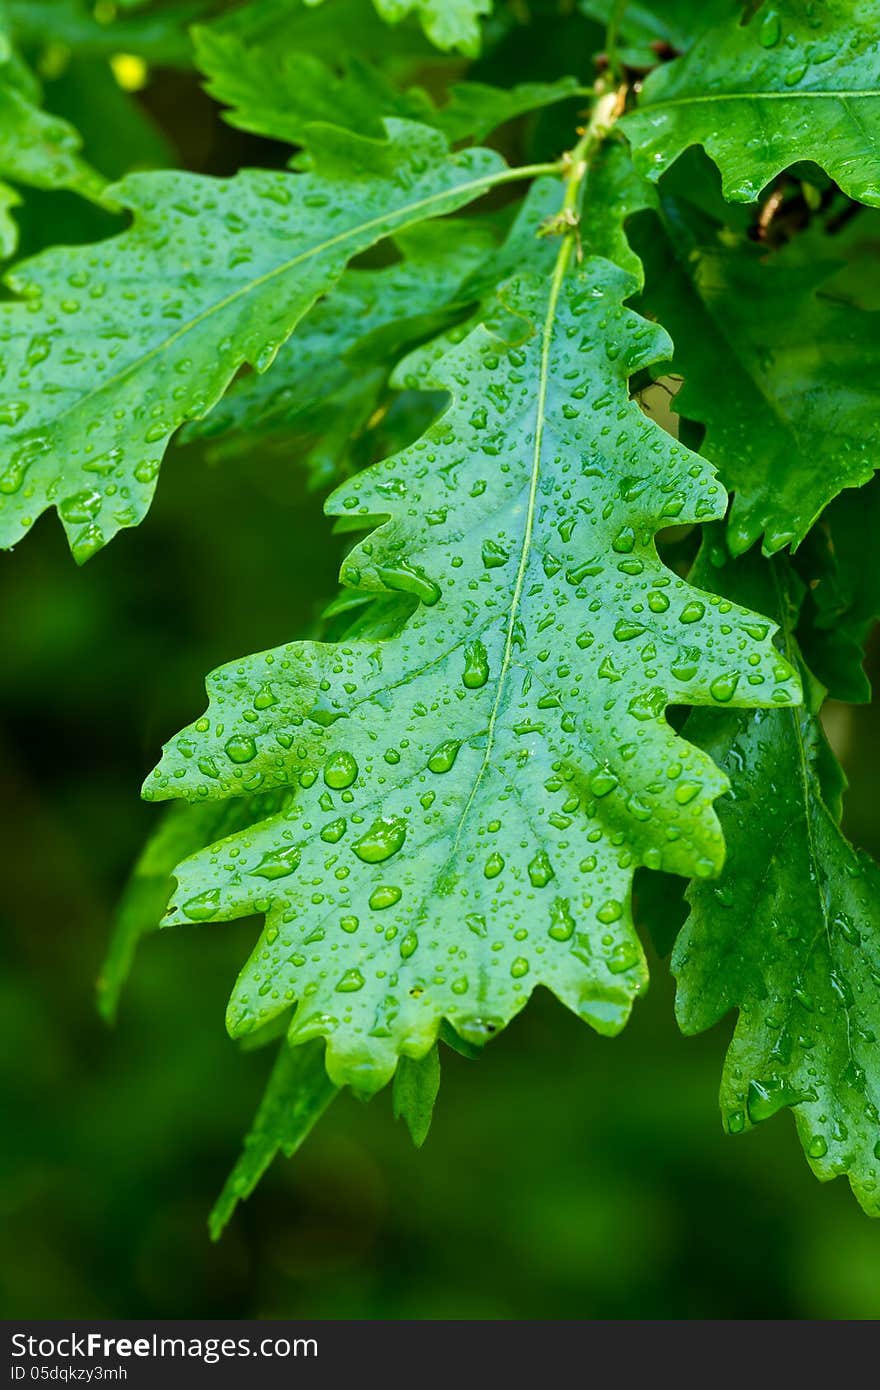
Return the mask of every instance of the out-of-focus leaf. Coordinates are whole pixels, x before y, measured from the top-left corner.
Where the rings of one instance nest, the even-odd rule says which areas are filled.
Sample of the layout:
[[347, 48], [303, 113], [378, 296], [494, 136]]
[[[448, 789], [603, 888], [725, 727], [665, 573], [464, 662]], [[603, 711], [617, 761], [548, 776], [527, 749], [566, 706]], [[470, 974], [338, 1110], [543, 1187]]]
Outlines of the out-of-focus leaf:
[[403, 1119], [415, 1146], [419, 1149], [427, 1138], [440, 1083], [440, 1062], [438, 1049], [436, 1044], [425, 1056], [415, 1061], [405, 1056], [401, 1058], [394, 1076], [392, 1091], [392, 1102], [395, 1118]]
[[320, 120], [367, 135], [381, 135], [383, 118], [389, 116], [420, 121], [440, 129], [453, 143], [468, 138], [481, 140], [505, 121], [576, 95], [581, 88], [574, 77], [564, 77], [553, 83], [527, 83], [504, 89], [478, 83], [452, 84], [447, 102], [438, 108], [422, 88], [401, 88], [380, 69], [351, 54], [340, 66], [308, 51], [286, 50], [269, 37], [259, 44], [246, 44], [239, 36], [206, 26], [193, 30], [197, 64], [206, 77], [206, 89], [214, 99], [231, 108], [223, 116], [230, 124], [254, 133], [297, 144], [305, 143], [307, 124]]
[[79, 134], [69, 123], [40, 109], [7, 64], [0, 68], [0, 177], [11, 182], [43, 189], [67, 188], [95, 201], [101, 201], [107, 181], [80, 157], [81, 141]]
[[278, 810], [283, 803], [283, 796], [277, 792], [261, 796], [244, 797], [224, 803], [177, 804], [164, 812], [133, 869], [116, 912], [113, 931], [97, 984], [98, 1009], [109, 1023], [115, 1019], [121, 993], [130, 973], [138, 945], [145, 936], [159, 929], [174, 888], [173, 870], [181, 858], [195, 853], [219, 838], [251, 824]]
[[245, 1139], [243, 1151], [209, 1216], [209, 1225], [212, 1237], [218, 1239], [239, 1202], [250, 1195], [279, 1151], [287, 1157], [293, 1157], [337, 1093], [327, 1076], [323, 1060], [323, 1048], [319, 1042], [292, 1049], [285, 1041], [281, 1046], [253, 1125]]
[[95, 14], [96, 7], [83, 0], [5, 0], [11, 28], [21, 46], [38, 52], [48, 43], [64, 46], [80, 57], [109, 57], [120, 52], [136, 55], [156, 65], [189, 67], [192, 63], [192, 47], [186, 29], [211, 8], [207, 0], [145, 8], [143, 13], [126, 12], [127, 7], [117, 4], [118, 13], [111, 17], [104, 9], [101, 20]]

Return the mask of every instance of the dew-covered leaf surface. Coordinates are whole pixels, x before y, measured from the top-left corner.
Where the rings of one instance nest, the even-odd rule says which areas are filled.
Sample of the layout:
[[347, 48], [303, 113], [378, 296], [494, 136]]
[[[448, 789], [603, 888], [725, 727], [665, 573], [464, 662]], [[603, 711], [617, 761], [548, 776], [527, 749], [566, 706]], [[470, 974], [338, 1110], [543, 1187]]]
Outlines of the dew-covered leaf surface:
[[226, 180], [175, 172], [134, 174], [112, 188], [112, 198], [135, 215], [131, 228], [107, 242], [71, 248], [54, 248], [18, 266], [6, 279], [17, 300], [0, 305], [0, 348], [5, 366], [0, 402], [0, 545], [12, 546], [48, 506], [56, 506], [76, 560], [85, 561], [122, 528], [138, 524], [150, 504], [165, 447], [180, 424], [208, 413], [242, 365], [268, 370], [279, 348], [314, 302], [338, 280], [350, 258], [393, 232], [460, 207], [506, 176], [501, 156], [481, 149], [449, 155], [442, 136], [422, 126], [390, 122], [387, 141], [371, 141], [325, 127], [312, 129], [313, 168], [305, 174], [252, 169]]
[[671, 350], [664, 333], [622, 305], [637, 283], [605, 260], [591, 259], [565, 276], [563, 255], [551, 279], [523, 277], [502, 288], [492, 327], [478, 326], [445, 353], [403, 366], [402, 382], [449, 390], [451, 407], [415, 445], [337, 489], [328, 506], [350, 528], [372, 528], [344, 562], [342, 579], [363, 593], [398, 594], [413, 611], [396, 634], [386, 639], [294, 644], [228, 665], [210, 677], [207, 714], [172, 741], [144, 791], [151, 797], [222, 798], [280, 786], [295, 789], [284, 812], [184, 862], [169, 920], [208, 921], [262, 911], [266, 927], [229, 1003], [230, 1031], [245, 1035], [298, 1001], [290, 1040], [325, 1037], [331, 1079], [370, 1092], [389, 1080], [400, 1054], [419, 1059], [431, 1048], [444, 1017], [466, 1041], [482, 1043], [504, 1026], [542, 983], [603, 1034], [620, 1030], [645, 979], [644, 957], [630, 915], [631, 880], [638, 864], [704, 877], [720, 869], [724, 848], [712, 802], [727, 784], [708, 757], [673, 733], [664, 716], [670, 703], [772, 706], [799, 698], [796, 679], [770, 643], [771, 623], [718, 597], [699, 593], [661, 564], [652, 539], [661, 526], [723, 515], [726, 498], [709, 465], [665, 434], [628, 398], [628, 376]]

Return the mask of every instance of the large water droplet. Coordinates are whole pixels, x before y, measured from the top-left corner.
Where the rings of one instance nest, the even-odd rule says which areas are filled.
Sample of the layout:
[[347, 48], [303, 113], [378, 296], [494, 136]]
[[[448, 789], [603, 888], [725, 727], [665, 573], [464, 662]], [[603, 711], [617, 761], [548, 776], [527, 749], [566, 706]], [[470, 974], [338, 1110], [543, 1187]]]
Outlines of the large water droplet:
[[674, 793], [674, 798], [677, 804], [684, 806], [688, 804], [699, 794], [702, 789], [702, 784], [688, 781], [682, 781], [676, 787]]
[[378, 818], [353, 846], [354, 852], [363, 862], [373, 864], [383, 862], [399, 851], [404, 842], [407, 829], [406, 822], [400, 818]]
[[207, 921], [214, 917], [220, 909], [221, 903], [220, 889], [212, 889], [191, 898], [184, 903], [182, 909], [185, 915], [192, 921]]
[[484, 876], [488, 879], [492, 879], [498, 876], [502, 871], [504, 867], [504, 860], [501, 854], [496, 851], [489, 855], [484, 866]]
[[355, 992], [363, 988], [365, 981], [360, 971], [356, 968], [352, 968], [344, 973], [336, 986], [336, 991], [344, 993]]
[[739, 672], [730, 672], [722, 675], [713, 680], [710, 686], [710, 692], [714, 699], [721, 703], [726, 703], [731, 700], [736, 690], [739, 679]]
[[281, 850], [267, 852], [250, 873], [268, 880], [274, 880], [285, 877], [294, 872], [300, 861], [300, 851], [294, 846]]
[[376, 573], [383, 583], [390, 589], [415, 595], [425, 606], [431, 606], [437, 603], [441, 596], [441, 588], [421, 570], [403, 561], [392, 567], [377, 567]]
[[277, 698], [268, 684], [263, 684], [254, 696], [253, 703], [254, 708], [261, 711], [271, 707], [277, 703]]
[[484, 567], [489, 569], [503, 566], [508, 562], [509, 552], [500, 544], [491, 540], [486, 540], [483, 544], [481, 554]]
[[465, 663], [462, 677], [462, 681], [466, 688], [475, 689], [483, 687], [487, 683], [489, 672], [488, 657], [485, 646], [480, 640], [475, 640], [466, 647], [464, 655]]
[[224, 746], [227, 757], [234, 763], [239, 764], [247, 763], [253, 760], [257, 753], [256, 745], [253, 739], [246, 735], [233, 735]]
[[384, 910], [394, 905], [400, 900], [402, 893], [401, 888], [391, 885], [381, 885], [372, 892], [369, 899], [369, 906], [374, 910]]
[[798, 1103], [803, 1097], [798, 1095], [788, 1083], [778, 1077], [772, 1077], [763, 1082], [754, 1079], [749, 1082], [747, 1092], [747, 1108], [750, 1121], [754, 1124], [772, 1117], [781, 1109]]
[[447, 772], [453, 767], [461, 745], [459, 740], [448, 740], [439, 744], [429, 757], [427, 765], [432, 772], [439, 774]]
[[592, 774], [589, 781], [589, 789], [595, 797], [602, 798], [618, 787], [618, 777], [605, 766]]
[[549, 930], [550, 937], [557, 941], [567, 941], [572, 937], [575, 925], [573, 917], [571, 913], [569, 900], [558, 896], [554, 901], [551, 908], [551, 924]]
[[540, 848], [528, 866], [528, 872], [531, 884], [535, 887], [545, 887], [554, 876], [554, 871], [548, 855], [544, 850]]
[[679, 615], [679, 620], [685, 624], [692, 624], [698, 621], [704, 616], [705, 610], [705, 605], [696, 599], [686, 604]]
[[771, 9], [766, 14], [758, 30], [759, 43], [765, 48], [773, 48], [778, 42], [781, 35], [781, 23], [779, 15], [775, 10]]
[[615, 626], [613, 635], [617, 641], [629, 641], [643, 634], [646, 630], [646, 626], [633, 620], [619, 619]]
[[344, 751], [332, 755], [325, 764], [323, 772], [325, 784], [332, 789], [341, 790], [350, 786], [355, 780], [358, 774], [358, 764], [352, 754]]

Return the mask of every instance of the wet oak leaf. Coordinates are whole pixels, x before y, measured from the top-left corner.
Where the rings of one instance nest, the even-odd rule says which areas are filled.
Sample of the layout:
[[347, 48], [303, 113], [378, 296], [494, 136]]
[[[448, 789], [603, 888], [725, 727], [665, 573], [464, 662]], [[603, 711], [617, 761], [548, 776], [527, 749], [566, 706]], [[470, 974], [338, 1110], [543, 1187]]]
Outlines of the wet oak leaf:
[[135, 216], [129, 229], [102, 244], [51, 249], [16, 267], [5, 280], [17, 298], [0, 306], [0, 349], [6, 369], [0, 393], [0, 546], [12, 546], [48, 506], [56, 506], [77, 561], [87, 560], [122, 528], [137, 525], [150, 505], [166, 444], [182, 422], [199, 418], [213, 408], [243, 363], [266, 371], [283, 343], [315, 301], [336, 283], [351, 258], [385, 237], [432, 217], [451, 212], [523, 171], [509, 171], [497, 153], [476, 148], [451, 155], [440, 133], [412, 123], [389, 121], [386, 140], [374, 141], [328, 127], [311, 127], [311, 168], [305, 173], [247, 170], [227, 180], [176, 172], [133, 174], [111, 188], [111, 197]]
[[432, 363], [428, 380], [452, 397], [448, 410], [414, 445], [341, 486], [327, 505], [349, 528], [370, 529], [343, 563], [342, 582], [363, 594], [396, 597], [410, 616], [387, 638], [295, 643], [233, 663], [210, 676], [208, 712], [171, 742], [144, 790], [148, 797], [222, 798], [285, 786], [296, 790], [286, 811], [183, 862], [169, 921], [210, 921], [263, 912], [265, 928], [229, 1002], [228, 1027], [243, 1036], [297, 1004], [289, 1035], [293, 1043], [326, 1036], [330, 1079], [368, 1093], [388, 1082], [401, 1055], [417, 1060], [431, 1050], [444, 1018], [466, 1042], [481, 1044], [505, 1026], [541, 983], [603, 1034], [619, 1032], [645, 979], [645, 962], [630, 914], [631, 881], [639, 864], [702, 877], [719, 871], [724, 847], [712, 802], [727, 784], [708, 757], [674, 733], [664, 717], [668, 704], [778, 705], [799, 698], [798, 682], [771, 643], [772, 624], [743, 608], [694, 589], [660, 563], [653, 538], [662, 526], [722, 516], [727, 499], [709, 464], [666, 435], [628, 396], [629, 376], [671, 351], [665, 333], [623, 306], [637, 282], [606, 260], [589, 259], [565, 276], [562, 256], [553, 275], [515, 279], [501, 288], [497, 313]]
[[132, 869], [114, 916], [113, 929], [96, 986], [98, 1009], [109, 1023], [115, 1019], [121, 994], [128, 978], [141, 941], [159, 928], [175, 887], [173, 872], [179, 861], [216, 841], [277, 812], [285, 803], [285, 792], [277, 791], [224, 801], [177, 802], [165, 809]]
[[784, 250], [774, 253], [719, 229], [691, 206], [667, 198], [662, 200], [662, 229], [654, 222], [637, 230], [633, 242], [645, 262], [648, 285], [644, 304], [669, 329], [675, 344], [674, 368], [685, 376], [675, 410], [706, 427], [701, 448], [717, 467], [725, 487], [734, 494], [727, 539], [734, 554], [744, 553], [760, 536], [766, 554], [800, 544], [827, 505], [844, 489], [860, 487], [874, 475], [880, 448], [876, 385], [880, 356], [880, 314], [840, 300], [825, 285], [838, 267], [834, 261], [803, 261]]
[[673, 952], [672, 967], [678, 982], [676, 1013], [684, 1033], [708, 1029], [733, 1008], [739, 1013], [724, 1068], [720, 1102], [728, 1131], [736, 1134], [790, 1106], [811, 1168], [822, 1181], [846, 1173], [857, 1199], [871, 1215], [880, 1212], [880, 867], [848, 842], [839, 825], [843, 778], [824, 737], [818, 714], [824, 693], [801, 662], [794, 638], [800, 588], [783, 556], [764, 564], [753, 554], [716, 572], [717, 587], [772, 614], [781, 624], [782, 643], [789, 660], [802, 666], [806, 702], [801, 708], [772, 711], [694, 711], [684, 730], [727, 771], [732, 789], [717, 806], [728, 850], [722, 878], [712, 883], [693, 883], [687, 893], [691, 911]]
[[797, 161], [813, 161], [826, 171], [849, 197], [880, 207], [880, 169], [876, 153], [880, 131], [880, 82], [878, 78], [878, 47], [880, 43], [880, 0], [777, 0], [744, 15], [737, 5], [727, 18], [702, 34], [683, 57], [659, 67], [646, 79], [637, 108], [620, 123], [632, 142], [637, 168], [655, 180], [691, 145], [702, 145], [721, 171], [725, 196], [734, 202], [753, 202], [776, 175]]

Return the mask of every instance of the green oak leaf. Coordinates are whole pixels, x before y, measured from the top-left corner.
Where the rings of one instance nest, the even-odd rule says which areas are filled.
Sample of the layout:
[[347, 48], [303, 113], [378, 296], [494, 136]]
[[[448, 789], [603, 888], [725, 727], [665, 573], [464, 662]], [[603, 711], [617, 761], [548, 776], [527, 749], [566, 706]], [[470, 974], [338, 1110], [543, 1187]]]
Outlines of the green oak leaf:
[[848, 203], [843, 210], [844, 220], [836, 225], [833, 215], [826, 223], [813, 223], [797, 235], [790, 245], [790, 254], [801, 251], [805, 259], [835, 260], [840, 263], [828, 287], [835, 296], [866, 309], [880, 310], [880, 210]]
[[[129, 876], [116, 911], [111, 938], [96, 986], [98, 1007], [105, 1020], [113, 1023], [140, 941], [159, 929], [175, 888], [173, 873], [178, 862], [219, 840], [254, 825], [284, 809], [293, 793], [283, 787], [269, 791], [220, 801], [175, 802], [165, 808]], [[397, 631], [401, 623], [400, 595], [364, 596], [348, 592], [348, 597], [360, 601], [342, 613], [342, 631], [349, 637], [384, 638]], [[265, 1035], [250, 1035], [245, 1044], [255, 1037], [259, 1043]], [[453, 1045], [451, 1034], [444, 1039]], [[329, 629], [330, 615], [323, 628]]]
[[218, 1239], [239, 1202], [251, 1194], [278, 1153], [291, 1157], [300, 1147], [338, 1092], [327, 1077], [320, 1043], [294, 1048], [282, 1043], [252, 1127], [245, 1139], [243, 1151], [210, 1215], [209, 1228], [213, 1239]]
[[480, 49], [480, 19], [492, 12], [492, 0], [374, 0], [376, 9], [381, 18], [394, 25], [413, 12], [417, 15], [427, 36], [435, 46], [444, 51], [457, 50], [470, 57], [478, 56]]
[[208, 921], [264, 912], [264, 932], [235, 989], [227, 1017], [233, 1036], [260, 1028], [298, 1001], [289, 1036], [294, 1043], [325, 1035], [329, 1077], [368, 1094], [388, 1081], [401, 1054], [417, 1061], [431, 1049], [444, 1018], [466, 1042], [483, 1043], [507, 1023], [541, 983], [603, 1034], [618, 1032], [645, 980], [644, 958], [630, 916], [631, 880], [638, 864], [701, 877], [719, 871], [724, 848], [712, 802], [727, 784], [708, 758], [674, 733], [664, 717], [668, 704], [714, 703], [770, 707], [799, 698], [797, 681], [770, 644], [771, 623], [742, 608], [695, 590], [660, 563], [652, 538], [661, 527], [723, 515], [726, 498], [709, 465], [665, 434], [628, 396], [628, 377], [671, 351], [666, 335], [622, 305], [637, 282], [607, 261], [592, 258], [566, 277], [567, 242], [551, 277], [524, 275], [501, 287], [494, 315], [433, 364], [431, 381], [453, 398], [445, 414], [415, 444], [343, 485], [327, 503], [346, 530], [370, 528], [342, 565], [346, 586], [395, 604], [398, 626], [387, 638], [296, 643], [233, 663], [209, 677], [209, 711], [170, 743], [143, 793], [149, 798], [219, 799], [282, 787], [295, 789], [286, 811], [183, 862], [169, 921]]
[[[289, 445], [292, 432], [311, 434], [317, 441], [302, 456], [313, 486], [322, 487], [343, 477], [351, 459], [351, 449], [402, 351], [432, 333], [437, 335], [430, 354], [440, 356], [450, 344], [438, 331], [468, 305], [494, 294], [498, 283], [517, 271], [551, 272], [556, 251], [551, 238], [540, 238], [541, 225], [559, 209], [559, 182], [554, 177], [535, 180], [518, 209], [505, 241], [495, 252], [493, 230], [473, 219], [421, 224], [394, 238], [403, 260], [377, 271], [350, 269], [326, 299], [315, 306], [294, 337], [280, 349], [271, 372], [240, 377], [207, 418], [186, 426], [183, 439], [210, 439], [214, 457], [236, 456], [252, 448], [255, 440]], [[643, 266], [626, 241], [622, 225], [632, 214], [656, 201], [654, 188], [636, 175], [623, 142], [610, 142], [599, 150], [586, 176], [587, 195], [579, 229], [582, 251], [607, 257], [641, 280]], [[464, 328], [456, 326], [452, 338], [458, 341]]]
[[563, 76], [551, 82], [523, 82], [508, 88], [501, 88], [474, 81], [450, 84], [448, 101], [425, 120], [444, 132], [453, 143], [466, 139], [480, 140], [500, 126], [518, 117], [539, 111], [585, 93], [574, 76]]
[[785, 251], [772, 253], [716, 227], [694, 209], [670, 199], [662, 199], [663, 232], [655, 224], [634, 229], [633, 243], [647, 266], [646, 308], [667, 326], [676, 344], [675, 366], [686, 380], [676, 399], [676, 411], [706, 427], [702, 447], [734, 497], [728, 526], [731, 551], [743, 553], [761, 535], [766, 554], [799, 545], [824, 508], [843, 489], [857, 487], [870, 479], [879, 459], [880, 433], [876, 403], [876, 377], [880, 359], [880, 315], [838, 300], [823, 286], [837, 268], [833, 262], [795, 260]]
[[324, 5], [321, 0], [252, 0], [252, 2], [212, 21], [212, 27], [225, 33], [234, 32], [252, 37], [274, 36], [279, 44], [294, 42], [315, 51], [324, 48], [337, 57], [342, 46], [357, 52], [411, 51], [415, 48], [430, 54], [417, 25], [400, 23], [412, 16], [418, 20], [424, 33], [434, 47], [444, 51], [455, 50], [469, 57], [476, 57], [480, 49], [480, 18], [491, 13], [492, 0], [373, 0], [372, 5], [359, 0]]
[[717, 807], [728, 847], [724, 873], [716, 883], [693, 883], [687, 892], [691, 911], [673, 952], [672, 967], [678, 982], [677, 1017], [686, 1034], [708, 1029], [732, 1008], [740, 1012], [723, 1071], [721, 1105], [727, 1130], [735, 1134], [790, 1106], [811, 1168], [822, 1181], [846, 1173], [859, 1202], [873, 1215], [880, 1210], [880, 867], [846, 840], [839, 827], [842, 776], [825, 741], [818, 716], [823, 692], [800, 661], [793, 634], [800, 588], [783, 556], [768, 563], [753, 555], [715, 571], [718, 588], [743, 602], [758, 603], [781, 621], [784, 650], [790, 661], [801, 664], [806, 698], [803, 708], [781, 711], [695, 711], [685, 729], [727, 771], [732, 789]]
[[[328, 489], [355, 471], [358, 451], [373, 419], [382, 411], [382, 398], [387, 380], [387, 373], [380, 367], [361, 371], [349, 384], [321, 401], [298, 419], [306, 437], [300, 460], [307, 474], [310, 489]], [[288, 447], [286, 441], [280, 447]]]
[[56, 506], [78, 562], [88, 558], [122, 528], [138, 524], [150, 504], [165, 447], [178, 426], [211, 410], [243, 363], [263, 372], [304, 314], [340, 277], [349, 259], [384, 237], [467, 204], [494, 186], [531, 171], [508, 170], [496, 153], [477, 148], [450, 155], [441, 134], [421, 126], [389, 120], [387, 140], [371, 141], [327, 127], [311, 127], [312, 168], [303, 174], [251, 169], [227, 180], [167, 171], [129, 176], [110, 190], [116, 201], [135, 215], [131, 228], [101, 244], [50, 250], [18, 266], [5, 281], [19, 299], [0, 305], [0, 346], [6, 369], [0, 401], [0, 545], [12, 546], [48, 506]]
[[798, 161], [812, 160], [827, 172], [850, 197], [875, 206], [880, 205], [880, 177], [876, 147], [880, 134], [880, 88], [877, 59], [880, 36], [880, 0], [777, 0], [745, 15], [743, 23], [738, 13], [702, 34], [685, 56], [659, 68], [646, 79], [637, 108], [620, 123], [633, 144], [636, 164], [649, 177], [657, 179], [690, 145], [701, 145], [720, 168], [726, 198], [739, 202], [752, 202], [778, 173]]
[[215, 100], [231, 108], [223, 113], [227, 123], [246, 131], [295, 144], [305, 143], [305, 126], [318, 120], [367, 135], [381, 135], [383, 117], [391, 116], [422, 122], [440, 129], [452, 143], [469, 138], [481, 140], [505, 121], [577, 95], [582, 89], [574, 77], [563, 77], [552, 83], [523, 83], [505, 90], [482, 83], [451, 84], [447, 102], [438, 108], [422, 88], [401, 89], [378, 67], [353, 54], [334, 62], [309, 52], [280, 47], [273, 36], [249, 45], [238, 35], [206, 26], [193, 30], [197, 66], [206, 75], [206, 89]]
[[0, 179], [39, 189], [68, 189], [96, 202], [102, 201], [107, 181], [80, 157], [81, 139], [75, 128], [65, 120], [41, 110], [39, 86], [25, 67], [15, 58], [0, 65]]
[[[438, 334], [430, 353], [440, 357], [449, 344], [439, 330], [468, 306], [495, 292], [498, 282], [523, 269], [550, 274], [555, 254], [552, 238], [540, 238], [541, 225], [559, 209], [559, 183], [557, 178], [536, 179], [521, 203], [503, 244], [496, 250], [493, 229], [473, 219], [420, 224], [393, 239], [404, 259], [378, 271], [349, 269], [331, 293], [313, 309], [294, 337], [280, 349], [270, 373], [240, 377], [207, 418], [187, 425], [182, 438], [211, 440], [214, 457], [230, 457], [252, 449], [254, 440], [289, 442], [292, 431], [309, 432], [319, 440], [303, 454], [313, 487], [340, 480], [350, 462], [350, 447], [400, 354], [420, 338]], [[627, 242], [622, 226], [633, 213], [656, 204], [656, 190], [635, 174], [625, 144], [610, 141], [598, 151], [586, 176], [587, 196], [578, 231], [583, 252], [607, 257], [640, 280], [643, 266]], [[461, 338], [462, 326], [455, 327], [453, 340]]]

